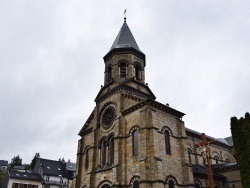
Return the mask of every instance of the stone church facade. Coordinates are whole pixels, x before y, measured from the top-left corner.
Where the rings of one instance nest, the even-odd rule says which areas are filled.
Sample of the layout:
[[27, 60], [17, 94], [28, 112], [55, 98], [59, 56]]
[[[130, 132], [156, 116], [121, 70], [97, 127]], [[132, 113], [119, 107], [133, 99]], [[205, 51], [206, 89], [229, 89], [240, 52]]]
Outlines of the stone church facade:
[[[199, 133], [186, 128], [182, 119], [185, 114], [168, 106], [155, 101], [156, 97], [145, 82], [145, 73], [146, 59], [145, 55], [139, 48], [126, 22], [125, 18], [123, 25], [110, 50], [104, 57], [105, 68], [104, 83], [99, 92], [95, 100], [96, 106], [79, 132], [81, 138], [78, 143], [76, 176], [74, 184], [76, 188], [104, 188], [109, 187], [158, 188], [189, 187], [206, 187], [206, 172], [204, 172], [203, 158], [198, 149], [194, 148], [194, 143], [199, 141]], [[232, 154], [232, 147], [225, 141], [218, 140], [210, 149], [210, 157], [216, 160], [216, 163], [235, 162], [234, 158]], [[214, 174], [217, 178], [215, 182], [217, 187], [224, 187], [228, 186], [226, 176], [220, 174], [218, 177]]]

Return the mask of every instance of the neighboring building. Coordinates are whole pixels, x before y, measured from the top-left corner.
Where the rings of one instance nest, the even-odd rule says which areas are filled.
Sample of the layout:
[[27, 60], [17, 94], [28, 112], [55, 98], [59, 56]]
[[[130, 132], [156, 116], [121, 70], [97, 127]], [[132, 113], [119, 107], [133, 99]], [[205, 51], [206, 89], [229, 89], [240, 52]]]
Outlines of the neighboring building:
[[30, 172], [29, 166], [27, 165], [14, 165], [11, 170], [13, 171], [26, 172]]
[[42, 183], [41, 185], [42, 180], [41, 176], [39, 174], [35, 173], [22, 172], [14, 171], [8, 171], [6, 174], [3, 184], [2, 188], [42, 188]]
[[69, 180], [68, 184], [68, 187], [71, 188], [75, 187], [74, 183], [73, 185], [73, 180], [75, 176], [76, 166], [76, 164], [75, 163], [67, 162], [64, 164], [65, 166], [68, 177], [68, 182]]
[[8, 166], [8, 161], [4, 160], [0, 160], [0, 171], [3, 170], [7, 170]]
[[[145, 73], [146, 60], [145, 55], [139, 48], [127, 24], [125, 19], [123, 25], [110, 50], [104, 57], [105, 68], [104, 73], [104, 86], [102, 86], [95, 100], [96, 106], [79, 132], [81, 138], [78, 142], [76, 175], [75, 182], [76, 188], [103, 188], [112, 187], [155, 188], [194, 187], [198, 188], [207, 186], [207, 173], [203, 161], [202, 155], [198, 148], [194, 148], [194, 144], [200, 142], [200, 133], [187, 128], [185, 128], [182, 118], [185, 114], [173, 108], [155, 101], [156, 97], [145, 82]], [[235, 162], [232, 152], [232, 146], [224, 139], [217, 139], [215, 144], [210, 146], [210, 156], [213, 164], [225, 164], [225, 162]], [[215, 180], [215, 188], [225, 188], [229, 186], [230, 179], [226, 177], [226, 171], [222, 174], [215, 170], [213, 176]]]
[[67, 188], [68, 186], [68, 176], [66, 172], [65, 165], [60, 161], [56, 161], [45, 159], [39, 158], [36, 163], [35, 168], [34, 166], [33, 172], [36, 173], [40, 174], [43, 180], [42, 182], [43, 188]]

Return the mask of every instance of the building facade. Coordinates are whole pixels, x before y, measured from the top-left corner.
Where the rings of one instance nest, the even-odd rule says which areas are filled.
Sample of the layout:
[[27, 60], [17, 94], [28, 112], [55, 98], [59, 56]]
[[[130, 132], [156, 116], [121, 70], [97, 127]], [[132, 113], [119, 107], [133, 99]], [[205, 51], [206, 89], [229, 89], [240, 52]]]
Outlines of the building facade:
[[38, 159], [35, 166], [33, 170], [33, 172], [38, 174], [42, 177], [42, 181], [41, 184], [43, 188], [68, 188], [69, 181], [68, 180], [68, 176], [66, 171], [65, 166], [61, 161], [57, 161], [40, 158], [38, 158]]
[[14, 171], [8, 171], [6, 174], [3, 184], [2, 188], [42, 188], [42, 183], [41, 185], [42, 179], [42, 178], [39, 174], [35, 173], [24, 172]]
[[[197, 176], [201, 171], [197, 170], [199, 162], [202, 170], [202, 159], [197, 151], [193, 148], [194, 140], [197, 139], [192, 132], [186, 129], [182, 118], [185, 114], [164, 104], [155, 101], [156, 97], [145, 82], [145, 75], [146, 59], [145, 55], [138, 46], [126, 22], [126, 17], [122, 26], [110, 50], [104, 57], [105, 68], [104, 75], [104, 84], [95, 98], [96, 105], [86, 122], [81, 129], [79, 133], [81, 138], [78, 142], [76, 175], [75, 184], [76, 188], [98, 188], [115, 187], [152, 188], [195, 187], [205, 187], [207, 182], [205, 180], [206, 172], [201, 176]], [[215, 152], [211, 157], [214, 155], [221, 157], [217, 160], [232, 160], [232, 154]], [[227, 185], [225, 176], [221, 175], [216, 182], [220, 188]], [[200, 172], [195, 173], [195, 170]]]

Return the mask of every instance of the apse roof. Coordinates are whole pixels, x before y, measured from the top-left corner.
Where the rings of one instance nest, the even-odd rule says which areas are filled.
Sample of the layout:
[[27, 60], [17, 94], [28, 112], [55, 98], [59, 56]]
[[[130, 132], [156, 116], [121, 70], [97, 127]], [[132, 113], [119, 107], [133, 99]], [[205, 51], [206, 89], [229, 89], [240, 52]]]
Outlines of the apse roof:
[[114, 49], [129, 48], [133, 48], [142, 53], [142, 52], [139, 48], [134, 38], [132, 33], [129, 28], [126, 22], [126, 17], [122, 26], [122, 27], [117, 36], [110, 50], [110, 51]]
[[[214, 140], [218, 143], [218, 142], [224, 144], [228, 146], [233, 146], [232, 138], [231, 137], [223, 138], [216, 138], [206, 135], [207, 139]], [[201, 133], [186, 127], [185, 130], [186, 128], [186, 132], [187, 131], [200, 136], [201, 134]]]

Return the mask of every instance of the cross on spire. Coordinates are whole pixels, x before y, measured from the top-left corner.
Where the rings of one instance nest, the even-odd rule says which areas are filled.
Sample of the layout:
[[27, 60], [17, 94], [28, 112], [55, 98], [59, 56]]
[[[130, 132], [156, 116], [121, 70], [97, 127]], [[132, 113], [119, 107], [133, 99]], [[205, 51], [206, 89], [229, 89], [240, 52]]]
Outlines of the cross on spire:
[[125, 9], [123, 15], [124, 13], [124, 22], [126, 22], [126, 13], [127, 9]]

